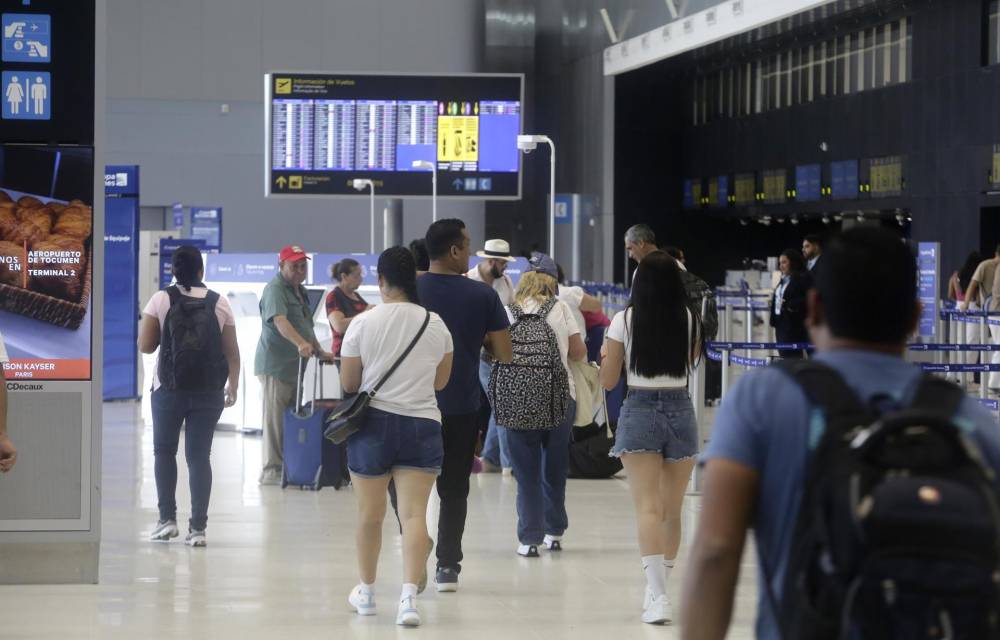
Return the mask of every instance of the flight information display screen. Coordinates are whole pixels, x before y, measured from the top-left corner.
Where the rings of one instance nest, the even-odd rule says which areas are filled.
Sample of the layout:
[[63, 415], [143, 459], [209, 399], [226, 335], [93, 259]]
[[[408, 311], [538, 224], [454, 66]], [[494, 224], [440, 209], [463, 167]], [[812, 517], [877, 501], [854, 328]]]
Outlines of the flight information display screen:
[[798, 165], [796, 168], [796, 199], [801, 202], [808, 202], [820, 200], [821, 194], [821, 165], [817, 164], [812, 164], [808, 165]]
[[523, 76], [519, 74], [445, 75], [377, 75], [276, 73], [267, 74], [267, 195], [360, 195], [353, 187], [353, 179], [371, 179], [379, 196], [431, 196], [431, 166], [414, 167], [414, 163], [433, 163], [438, 173], [438, 196], [508, 199], [520, 198], [521, 160], [516, 138], [522, 132]]
[[859, 166], [857, 160], [849, 160], [845, 161], [837, 161], [831, 163], [831, 197], [836, 200], [843, 199], [857, 199], [859, 191]]

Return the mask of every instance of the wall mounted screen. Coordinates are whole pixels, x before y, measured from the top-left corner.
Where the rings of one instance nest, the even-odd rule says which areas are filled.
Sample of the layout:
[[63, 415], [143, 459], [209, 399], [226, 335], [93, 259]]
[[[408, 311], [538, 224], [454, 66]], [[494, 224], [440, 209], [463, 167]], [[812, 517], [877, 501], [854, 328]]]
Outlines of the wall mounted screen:
[[266, 75], [267, 110], [266, 125], [267, 195], [294, 196], [359, 196], [351, 183], [357, 178], [373, 180], [377, 196], [431, 196], [431, 168], [415, 168], [412, 163], [422, 161], [436, 164], [438, 175], [438, 196], [489, 199], [519, 199], [521, 160], [516, 138], [522, 132], [523, 76], [518, 74], [446, 75], [373, 75], [276, 72]]
[[796, 200], [803, 202], [820, 201], [821, 193], [821, 165], [817, 164], [811, 164], [809, 165], [798, 165], [796, 168]]
[[858, 160], [846, 160], [848, 161], [831, 162], [831, 196], [833, 200], [846, 199], [857, 199], [859, 190]]

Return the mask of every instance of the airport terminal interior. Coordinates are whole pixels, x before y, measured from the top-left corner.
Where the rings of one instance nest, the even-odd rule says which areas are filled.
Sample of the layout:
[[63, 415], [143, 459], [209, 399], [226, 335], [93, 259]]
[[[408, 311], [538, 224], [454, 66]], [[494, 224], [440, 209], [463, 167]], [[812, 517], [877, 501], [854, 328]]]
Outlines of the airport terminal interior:
[[0, 0], [0, 638], [386, 638], [409, 633], [436, 638], [858, 638], [995, 639], [1000, 637], [1000, 269], [1000, 0]]

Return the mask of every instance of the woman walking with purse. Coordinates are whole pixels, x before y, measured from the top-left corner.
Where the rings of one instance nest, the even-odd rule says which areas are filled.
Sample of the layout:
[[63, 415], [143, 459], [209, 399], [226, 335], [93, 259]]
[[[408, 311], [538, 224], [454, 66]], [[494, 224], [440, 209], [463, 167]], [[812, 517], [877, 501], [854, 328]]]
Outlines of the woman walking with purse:
[[421, 622], [415, 598], [427, 583], [427, 562], [432, 546], [426, 527], [426, 510], [430, 493], [440, 469], [443, 456], [441, 417], [434, 392], [445, 387], [451, 374], [453, 345], [451, 335], [440, 317], [419, 306], [416, 284], [416, 266], [412, 254], [403, 247], [392, 247], [381, 254], [378, 264], [378, 280], [383, 304], [354, 318], [346, 332], [341, 353], [341, 383], [345, 392], [372, 395], [357, 432], [348, 438], [348, 464], [358, 501], [359, 519], [356, 534], [360, 580], [349, 596], [349, 603], [363, 616], [376, 614], [374, 591], [390, 479], [394, 481], [399, 501], [399, 515], [403, 531], [403, 582], [397, 615], [397, 625], [418, 626]]
[[645, 623], [661, 624], [672, 620], [671, 606], [666, 594], [666, 583], [673, 568], [681, 537], [681, 506], [698, 451], [697, 430], [693, 405], [687, 390], [687, 379], [699, 342], [698, 329], [687, 306], [687, 296], [677, 263], [667, 253], [656, 251], [646, 256], [639, 264], [633, 284], [631, 300], [627, 308], [615, 316], [608, 331], [600, 373], [602, 385], [609, 391], [617, 385], [624, 365], [627, 376], [628, 392], [620, 413], [612, 455], [622, 459], [636, 511], [640, 552], [647, 581], [642, 618]]

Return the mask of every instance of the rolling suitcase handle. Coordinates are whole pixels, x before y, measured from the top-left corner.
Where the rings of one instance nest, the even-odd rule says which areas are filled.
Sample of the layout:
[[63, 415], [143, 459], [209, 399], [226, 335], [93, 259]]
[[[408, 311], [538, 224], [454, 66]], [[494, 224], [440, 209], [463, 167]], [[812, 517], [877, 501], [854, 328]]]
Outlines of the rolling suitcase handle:
[[303, 398], [304, 394], [303, 383], [304, 371], [308, 363], [308, 359], [304, 358], [299, 358], [299, 363], [297, 377], [295, 403], [295, 415], [302, 418], [308, 418], [315, 414], [316, 406], [316, 400], [318, 400], [323, 388], [323, 362], [317, 358], [316, 366], [314, 371], [313, 388], [313, 398], [309, 405], [309, 412], [305, 414], [303, 404]]

